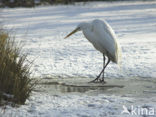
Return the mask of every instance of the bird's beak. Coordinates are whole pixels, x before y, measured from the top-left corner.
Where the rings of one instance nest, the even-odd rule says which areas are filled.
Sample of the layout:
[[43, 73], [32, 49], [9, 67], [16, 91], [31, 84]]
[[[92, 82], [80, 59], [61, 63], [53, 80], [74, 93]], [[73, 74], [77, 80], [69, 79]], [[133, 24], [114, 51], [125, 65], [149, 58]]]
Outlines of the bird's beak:
[[64, 39], [68, 38], [70, 36], [80, 30], [78, 29], [80, 28], [77, 28], [74, 30], [65, 37]]

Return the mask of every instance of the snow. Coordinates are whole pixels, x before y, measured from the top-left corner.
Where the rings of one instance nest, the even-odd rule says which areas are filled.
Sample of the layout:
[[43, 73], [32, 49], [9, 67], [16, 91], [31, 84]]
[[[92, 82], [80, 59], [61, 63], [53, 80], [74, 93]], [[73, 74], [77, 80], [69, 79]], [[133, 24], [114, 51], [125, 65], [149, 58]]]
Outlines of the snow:
[[[115, 31], [118, 37], [118, 40], [122, 47], [122, 57], [123, 55], [121, 69], [116, 65], [112, 63], [109, 65], [106, 71], [106, 76], [110, 78], [121, 78], [119, 77], [128, 78], [134, 77], [147, 78], [155, 78], [156, 74], [156, 31], [156, 1], [136, 1], [130, 2], [89, 2], [85, 4], [79, 3], [72, 5], [42, 6], [34, 8], [0, 8], [0, 23], [4, 26], [2, 27], [12, 33], [16, 33], [16, 41], [21, 41], [24, 45], [24, 52], [29, 54], [28, 58], [31, 60], [35, 60], [32, 70], [33, 70], [33, 77], [47, 77], [51, 76], [64, 77], [95, 77], [100, 71], [102, 67], [102, 54], [94, 49], [92, 45], [85, 39], [81, 32], [77, 33], [69, 38], [64, 40], [64, 37], [78, 25], [81, 21], [89, 21], [95, 19], [104, 19], [110, 24]], [[20, 106], [20, 108], [13, 108], [9, 106], [6, 107], [5, 111], [0, 107], [0, 116], [7, 117], [14, 116], [31, 117], [38, 116], [43, 117], [87, 117], [94, 116], [96, 117], [113, 116], [125, 117], [125, 115], [121, 115], [122, 104], [130, 105], [131, 104], [143, 106], [145, 103], [141, 102], [147, 102], [147, 104], [154, 106], [155, 102], [152, 102], [152, 96], [150, 100], [142, 98], [136, 100], [132, 97], [125, 97], [114, 95], [101, 94], [96, 96], [90, 96], [85, 94], [79, 95], [71, 95], [71, 94], [60, 96], [47, 94], [45, 93], [33, 92], [33, 94], [28, 101], [27, 99], [26, 105]]]
[[8, 110], [6, 113], [4, 113], [3, 117], [10, 117], [10, 115], [13, 117], [17, 115], [19, 116], [26, 117], [24, 116], [32, 117], [36, 116], [37, 117], [79, 117], [88, 117], [92, 116], [97, 117], [107, 116], [110, 115], [110, 117], [118, 114], [119, 115], [122, 108], [121, 104], [127, 102], [131, 103], [131, 100], [127, 98], [120, 99], [122, 98], [120, 97], [109, 96], [109, 98], [106, 97], [108, 96], [97, 96], [99, 97], [93, 96], [89, 96], [85, 95], [81, 96], [70, 95], [64, 96], [53, 96], [38, 94], [36, 95], [34, 94], [33, 98], [30, 99], [31, 103], [27, 102], [28, 104], [19, 108], [16, 108], [12, 110], [12, 108], [8, 107], [5, 108]]
[[[113, 117], [132, 117], [132, 115], [124, 114], [122, 114], [123, 109], [123, 105], [130, 109], [131, 105], [133, 105], [135, 109], [138, 106], [144, 108], [142, 107], [151, 108], [149, 107], [156, 109], [156, 105], [155, 107], [152, 102], [146, 102], [145, 99], [140, 98], [140, 100], [145, 101], [144, 104], [143, 104], [136, 99], [133, 99], [128, 97], [124, 97], [112, 95], [108, 95], [108, 96], [103, 94], [96, 96], [89, 96], [84, 94], [78, 95], [68, 95], [62, 96], [56, 95], [52, 96], [48, 94], [42, 93], [33, 93], [33, 95], [28, 101], [27, 99], [26, 105], [23, 105], [17, 108], [13, 108], [9, 106], [5, 106], [5, 111], [2, 109], [0, 109], [0, 116], [3, 117], [92, 117], [90, 116], [97, 117], [108, 117], [106, 116]], [[134, 117], [140, 117], [143, 115], [136, 114], [138, 115], [134, 115]], [[153, 99], [148, 98], [151, 100]]]

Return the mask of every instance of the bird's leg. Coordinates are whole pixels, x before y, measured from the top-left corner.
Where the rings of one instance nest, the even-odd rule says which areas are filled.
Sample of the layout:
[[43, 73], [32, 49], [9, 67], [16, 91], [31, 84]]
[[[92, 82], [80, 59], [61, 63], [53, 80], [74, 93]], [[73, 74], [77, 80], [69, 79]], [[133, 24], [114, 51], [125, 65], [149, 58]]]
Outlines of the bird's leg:
[[[105, 66], [105, 55], [103, 53], [103, 69]], [[104, 81], [104, 70], [103, 72], [102, 81]]]
[[109, 57], [108, 60], [106, 64], [103, 69], [103, 76], [101, 82], [105, 83], [104, 78], [104, 73], [105, 69], [110, 62], [110, 61]]
[[[103, 68], [99, 75], [98, 74], [97, 78], [90, 82], [90, 83], [94, 83], [99, 80], [99, 79], [101, 75], [104, 71], [107, 66], [110, 62], [110, 61], [109, 57], [108, 60], [106, 64]], [[104, 82], [104, 80], [100, 80], [100, 82]]]
[[[91, 82], [91, 83], [94, 82], [98, 81], [102, 73], [103, 73], [103, 78], [104, 76], [104, 74], [103, 69], [102, 70], [98, 76], [97, 77], [97, 78], [92, 81]], [[103, 53], [103, 67], [104, 69], [105, 63], [105, 57]]]
[[94, 83], [99, 80], [100, 77], [103, 71], [103, 68], [102, 70], [98, 76], [97, 77], [97, 78], [91, 81], [90, 82], [90, 83]]

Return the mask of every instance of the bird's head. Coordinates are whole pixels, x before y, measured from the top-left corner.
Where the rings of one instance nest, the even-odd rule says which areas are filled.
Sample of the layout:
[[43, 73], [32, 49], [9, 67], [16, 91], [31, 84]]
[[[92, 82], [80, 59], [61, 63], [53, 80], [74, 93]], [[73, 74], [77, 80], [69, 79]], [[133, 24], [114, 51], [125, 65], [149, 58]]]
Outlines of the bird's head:
[[73, 34], [79, 31], [83, 30], [88, 29], [89, 25], [90, 24], [84, 22], [82, 23], [81, 23], [70, 33], [65, 37], [65, 39], [72, 35]]

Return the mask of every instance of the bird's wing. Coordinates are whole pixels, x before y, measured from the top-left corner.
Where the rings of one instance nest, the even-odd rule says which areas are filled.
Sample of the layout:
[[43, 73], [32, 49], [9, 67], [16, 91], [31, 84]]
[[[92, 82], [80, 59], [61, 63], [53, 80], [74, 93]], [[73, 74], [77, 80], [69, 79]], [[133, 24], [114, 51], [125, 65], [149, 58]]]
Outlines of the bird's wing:
[[105, 51], [108, 53], [104, 53], [108, 55], [113, 62], [118, 63], [120, 58], [120, 48], [118, 43], [116, 39], [116, 36], [113, 30], [107, 22], [105, 20], [104, 22], [100, 20], [95, 20], [92, 22], [93, 26], [94, 39], [96, 36], [96, 40], [97, 39], [99, 44], [102, 48], [104, 50], [99, 50], [105, 52]]

